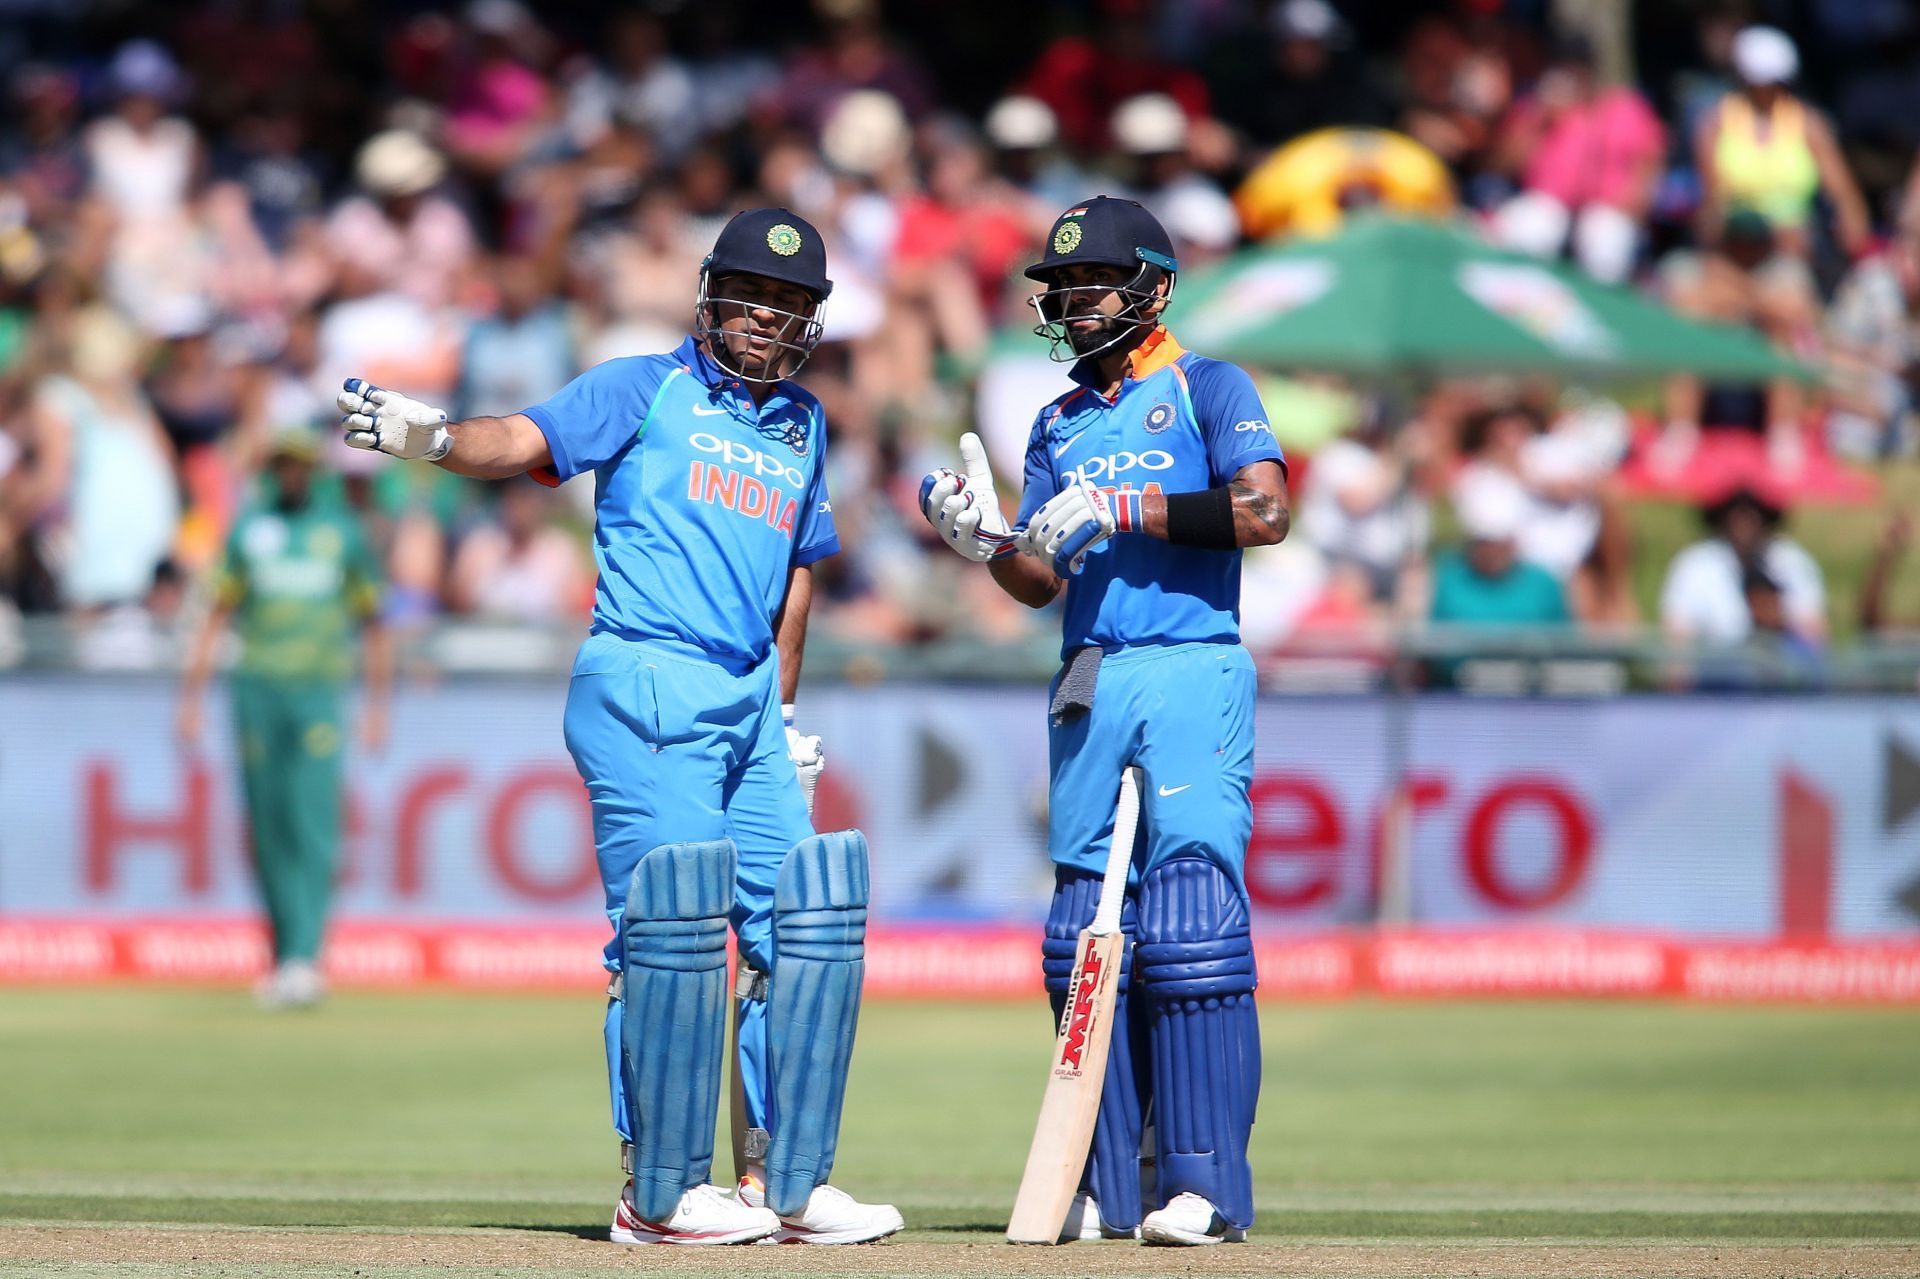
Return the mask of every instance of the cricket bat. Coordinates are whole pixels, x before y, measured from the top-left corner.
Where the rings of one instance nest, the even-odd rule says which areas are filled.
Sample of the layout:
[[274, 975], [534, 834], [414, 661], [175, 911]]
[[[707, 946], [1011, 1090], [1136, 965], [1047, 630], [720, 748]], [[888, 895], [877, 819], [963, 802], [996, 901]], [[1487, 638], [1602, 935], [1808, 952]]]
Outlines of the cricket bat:
[[1112, 1020], [1125, 937], [1118, 927], [1139, 813], [1139, 769], [1129, 767], [1123, 774], [1116, 805], [1113, 836], [1093, 923], [1080, 933], [1068, 995], [1050, 1060], [1049, 1074], [1032, 1144], [1006, 1236], [1010, 1243], [1057, 1244], [1087, 1160], [1100, 1103], [1111, 1040]]

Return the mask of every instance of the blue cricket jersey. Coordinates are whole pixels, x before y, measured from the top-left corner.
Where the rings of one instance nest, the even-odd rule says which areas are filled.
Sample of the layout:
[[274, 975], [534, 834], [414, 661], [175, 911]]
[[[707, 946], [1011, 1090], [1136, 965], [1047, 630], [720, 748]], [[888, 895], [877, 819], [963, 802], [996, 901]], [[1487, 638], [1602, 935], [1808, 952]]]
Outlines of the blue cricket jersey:
[[774, 618], [784, 600], [790, 566], [809, 564], [840, 550], [824, 474], [825, 418], [817, 399], [791, 382], [781, 381], [764, 406], [756, 406], [742, 381], [714, 361], [700, 341], [690, 337], [670, 354], [613, 359], [584, 372], [544, 403], [524, 410], [546, 436], [554, 463], [535, 477], [552, 484], [592, 470], [596, 484], [595, 556], [599, 574], [592, 630], [630, 638], [675, 640], [733, 661], [756, 665], [772, 650]]
[[[1132, 352], [1121, 390], [1112, 401], [1085, 383], [1052, 402], [1038, 415], [1030, 434], [1018, 524], [1023, 525], [1075, 475], [1111, 492], [1174, 493], [1220, 487], [1246, 466], [1263, 460], [1285, 463], [1251, 378], [1239, 367], [1185, 351], [1163, 326]], [[1082, 574], [1067, 580], [1062, 652], [1088, 644], [1111, 648], [1138, 645], [1237, 641], [1241, 552], [1171, 545], [1160, 538], [1134, 534], [1112, 537], [1089, 553]], [[1074, 379], [1081, 382], [1085, 372], [1076, 365]]]

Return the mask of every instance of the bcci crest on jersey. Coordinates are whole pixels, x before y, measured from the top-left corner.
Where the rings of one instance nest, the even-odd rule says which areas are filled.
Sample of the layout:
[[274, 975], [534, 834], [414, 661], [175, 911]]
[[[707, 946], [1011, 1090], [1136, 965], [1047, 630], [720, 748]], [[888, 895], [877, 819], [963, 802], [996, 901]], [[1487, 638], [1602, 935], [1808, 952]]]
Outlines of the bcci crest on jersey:
[[1165, 431], [1174, 421], [1176, 413], [1174, 405], [1168, 402], [1159, 402], [1147, 411], [1144, 421], [1144, 428], [1147, 433], [1156, 435]]

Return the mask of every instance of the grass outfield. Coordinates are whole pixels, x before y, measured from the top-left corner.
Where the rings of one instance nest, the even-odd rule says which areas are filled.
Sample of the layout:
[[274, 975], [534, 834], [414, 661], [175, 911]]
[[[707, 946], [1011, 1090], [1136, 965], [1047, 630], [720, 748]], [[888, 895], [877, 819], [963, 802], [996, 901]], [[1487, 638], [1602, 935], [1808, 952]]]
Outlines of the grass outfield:
[[1636, 1003], [1355, 1003], [1266, 1006], [1266, 1085], [1253, 1157], [1262, 1218], [1248, 1247], [1172, 1252], [1119, 1243], [1021, 1251], [998, 1244], [1037, 1104], [1048, 1027], [1036, 1009], [1003, 1004], [873, 1004], [866, 1012], [835, 1182], [901, 1204], [912, 1228], [899, 1242], [871, 1249], [623, 1250], [598, 1245], [619, 1180], [605, 1115], [594, 998], [348, 994], [312, 1015], [262, 1015], [234, 990], [0, 990], [0, 1275], [279, 1276], [592, 1275], [630, 1272], [884, 1274], [1920, 1274], [1920, 1018], [1909, 1011], [1695, 1007]]

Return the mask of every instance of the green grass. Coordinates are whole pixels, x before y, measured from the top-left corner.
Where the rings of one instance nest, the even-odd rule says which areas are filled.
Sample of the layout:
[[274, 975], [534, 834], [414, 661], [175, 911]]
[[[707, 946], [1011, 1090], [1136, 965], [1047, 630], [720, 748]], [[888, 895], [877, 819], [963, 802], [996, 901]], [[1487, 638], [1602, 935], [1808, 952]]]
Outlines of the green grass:
[[[1655, 1003], [1355, 1003], [1265, 1007], [1265, 1087], [1254, 1155], [1264, 1240], [1920, 1241], [1920, 1016], [1876, 1009], [1707, 1008]], [[9, 1223], [93, 1222], [413, 1229], [501, 1227], [586, 1235], [602, 1229], [619, 1179], [606, 1119], [594, 998], [346, 994], [313, 1015], [262, 1015], [235, 991], [153, 990], [0, 990], [0, 1259]], [[875, 1003], [866, 1010], [835, 1182], [902, 1204], [920, 1241], [994, 1242], [1019, 1174], [1038, 1095], [1047, 1019], [1024, 1005]], [[34, 1274], [95, 1274], [39, 1264]]]

